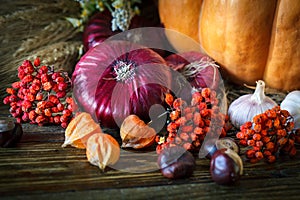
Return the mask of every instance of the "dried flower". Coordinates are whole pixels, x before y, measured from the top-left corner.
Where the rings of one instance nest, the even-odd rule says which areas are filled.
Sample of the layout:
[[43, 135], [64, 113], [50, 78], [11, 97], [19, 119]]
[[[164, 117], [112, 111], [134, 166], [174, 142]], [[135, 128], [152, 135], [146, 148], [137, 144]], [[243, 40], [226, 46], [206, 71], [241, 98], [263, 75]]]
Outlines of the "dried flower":
[[80, 19], [74, 18], [66, 18], [74, 27], [78, 27], [81, 30], [83, 30], [83, 26], [90, 16], [97, 11], [103, 12], [106, 8], [107, 9], [111, 12], [113, 18], [112, 21], [112, 31], [120, 30], [123, 31], [128, 30], [131, 20], [135, 14], [139, 14], [141, 12], [140, 11], [136, 4], [141, 3], [141, 0], [74, 0], [80, 3], [81, 8], [81, 12]]
[[63, 147], [67, 147], [65, 146], [70, 145], [74, 147], [83, 149], [86, 148], [86, 144], [89, 137], [94, 134], [97, 133], [102, 133], [102, 131], [99, 124], [96, 123], [92, 118], [90, 114], [83, 112], [82, 112], [74, 118], [72, 120], [67, 127], [65, 131], [65, 140], [62, 146]]
[[103, 133], [98, 133], [89, 137], [88, 142], [87, 140], [86, 154], [88, 161], [93, 165], [97, 166], [102, 170], [104, 170], [106, 166], [115, 164], [119, 159], [120, 155], [120, 148], [118, 142], [111, 136], [107, 134]]
[[136, 149], [147, 147], [153, 144], [156, 136], [156, 131], [152, 128], [146, 124], [137, 116], [135, 115], [128, 115], [130, 116], [126, 117], [122, 124], [120, 129], [120, 133], [122, 140], [122, 147], [130, 147]]

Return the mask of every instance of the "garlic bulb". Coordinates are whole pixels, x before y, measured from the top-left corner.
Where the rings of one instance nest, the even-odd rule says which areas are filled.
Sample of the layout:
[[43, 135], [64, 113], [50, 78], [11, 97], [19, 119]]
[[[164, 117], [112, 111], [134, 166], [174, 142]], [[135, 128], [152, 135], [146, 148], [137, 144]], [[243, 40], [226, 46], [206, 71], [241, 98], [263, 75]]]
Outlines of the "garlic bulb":
[[254, 93], [252, 94], [248, 94], [244, 95], [233, 101], [229, 107], [228, 112], [228, 114], [232, 124], [237, 128], [238, 128], [246, 122], [248, 121], [252, 121], [253, 117], [266, 111], [267, 110], [272, 108], [277, 105], [277, 103], [267, 96], [264, 94], [265, 85], [264, 81], [260, 80], [256, 82], [256, 88]]
[[295, 90], [287, 94], [287, 95], [283, 101], [282, 101], [280, 105], [281, 109], [286, 110], [290, 113], [293, 118], [294, 118], [295, 126], [296, 129], [300, 128], [300, 92], [299, 90]]

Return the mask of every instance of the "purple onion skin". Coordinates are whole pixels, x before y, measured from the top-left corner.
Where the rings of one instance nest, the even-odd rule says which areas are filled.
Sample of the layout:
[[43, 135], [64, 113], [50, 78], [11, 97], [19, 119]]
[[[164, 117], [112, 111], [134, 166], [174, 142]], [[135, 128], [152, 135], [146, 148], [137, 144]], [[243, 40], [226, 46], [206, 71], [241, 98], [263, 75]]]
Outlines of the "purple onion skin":
[[104, 11], [95, 13], [88, 22], [84, 29], [83, 34], [83, 40], [84, 50], [86, 51], [102, 42], [109, 37], [115, 34], [120, 33], [120, 31], [112, 31], [111, 28], [111, 23], [112, 17], [108, 9]]
[[[93, 15], [85, 26], [84, 28], [83, 35], [83, 44], [85, 52], [92, 48], [101, 43], [110, 37], [116, 34], [121, 33], [121, 31], [119, 30], [112, 31], [111, 29], [111, 25], [112, 17], [110, 11], [106, 9], [102, 12], [98, 12]], [[132, 18], [129, 28], [130, 29], [132, 29], [142, 27], [160, 27], [163, 25], [159, 24], [155, 24], [142, 16], [136, 15]], [[156, 36], [156, 39], [161, 40], [166, 39], [165, 36]], [[162, 50], [159, 50], [158, 53], [162, 54], [166, 53]]]
[[[163, 58], [153, 50], [123, 41], [109, 41], [90, 49], [80, 60], [76, 66], [72, 77], [73, 85], [73, 94], [80, 111], [84, 111], [90, 113], [95, 119], [99, 121], [102, 126], [109, 128], [118, 128], [126, 117], [130, 114], [135, 114], [145, 121], [149, 121], [149, 109], [154, 104], [164, 104], [164, 95], [171, 86], [171, 81], [170, 68], [167, 67]], [[119, 61], [129, 64], [130, 62], [136, 71], [135, 74], [125, 81], [117, 81], [114, 68]]]
[[[208, 87], [213, 89], [217, 89], [219, 85], [220, 77], [219, 70], [212, 66], [208, 67], [207, 67], [193, 77], [188, 78], [188, 80], [192, 87], [199, 88], [203, 88]], [[207, 61], [212, 60], [211, 58], [206, 55], [199, 52], [193, 51], [189, 51], [191, 52], [186, 52], [178, 54], [173, 54], [165, 58], [166, 61], [168, 65], [169, 66], [173, 69], [179, 72], [183, 71], [186, 65], [190, 64], [190, 63], [202, 60]]]

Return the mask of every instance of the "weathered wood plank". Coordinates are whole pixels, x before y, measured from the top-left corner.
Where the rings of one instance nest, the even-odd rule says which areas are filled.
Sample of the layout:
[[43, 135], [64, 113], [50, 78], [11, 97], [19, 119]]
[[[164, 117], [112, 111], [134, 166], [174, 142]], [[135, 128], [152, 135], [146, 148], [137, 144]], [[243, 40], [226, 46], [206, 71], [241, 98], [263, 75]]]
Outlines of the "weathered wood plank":
[[[85, 150], [71, 147], [64, 148], [60, 147], [64, 139], [64, 130], [58, 127], [39, 127], [31, 125], [24, 125], [24, 136], [16, 148], [4, 148], [0, 149], [0, 190], [1, 198], [27, 199], [32, 198], [63, 199], [69, 198], [78, 199], [77, 197], [91, 199], [99, 196], [104, 199], [112, 198], [131, 199], [165, 198], [172, 196], [179, 198], [184, 198], [221, 199], [241, 198], [259, 198], [263, 199], [282, 198], [297, 199], [300, 187], [300, 157], [299, 152], [294, 159], [284, 157], [274, 164], [267, 164], [263, 162], [252, 164], [245, 162], [244, 171], [244, 175], [238, 184], [230, 187], [220, 186], [216, 184], [211, 180], [209, 172], [209, 160], [205, 159], [197, 159], [196, 170], [191, 178], [180, 180], [169, 180], [163, 177], [155, 167], [156, 154], [149, 151], [147, 155], [149, 159], [145, 159], [145, 153], [136, 153], [134, 154], [130, 151], [122, 153], [123, 158], [121, 162], [116, 165], [120, 167], [125, 166], [125, 168], [118, 170], [111, 169], [103, 173], [95, 166], [90, 165], [86, 158]], [[148, 171], [141, 173], [133, 173], [138, 168], [133, 165], [121, 165], [137, 160], [146, 167], [149, 167]], [[300, 150], [299, 145], [296, 149]]]

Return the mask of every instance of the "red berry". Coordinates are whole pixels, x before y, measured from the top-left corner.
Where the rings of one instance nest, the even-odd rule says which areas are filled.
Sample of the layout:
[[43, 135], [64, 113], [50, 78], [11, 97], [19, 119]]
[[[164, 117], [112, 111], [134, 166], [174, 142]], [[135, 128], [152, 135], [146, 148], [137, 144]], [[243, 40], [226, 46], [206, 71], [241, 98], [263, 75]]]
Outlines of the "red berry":
[[66, 116], [70, 116], [72, 113], [70, 110], [66, 109], [64, 110], [63, 110], [62, 114]]
[[33, 81], [33, 76], [31, 75], [27, 75], [22, 78], [22, 82], [23, 84], [27, 84]]
[[35, 100], [35, 96], [33, 94], [29, 93], [30, 94], [25, 95], [24, 100], [29, 100], [27, 101], [33, 102]]
[[34, 61], [34, 66], [38, 67], [40, 64], [40, 60], [38, 56]]
[[58, 124], [62, 123], [60, 121], [60, 117], [61, 116], [57, 115], [53, 117], [54, 123]]
[[42, 101], [43, 99], [43, 94], [40, 92], [36, 94], [36, 97], [35, 97], [37, 101]]
[[44, 111], [45, 116], [51, 117], [52, 115], [51, 109], [50, 108], [46, 108]]
[[54, 82], [53, 81], [52, 90], [57, 93], [58, 91], [59, 93], [58, 85], [59, 84], [57, 84]]
[[24, 72], [27, 74], [32, 74], [34, 72], [34, 68], [31, 64], [31, 66], [28, 66], [24, 68]]
[[68, 85], [68, 84], [64, 82], [60, 82], [58, 85], [58, 89], [61, 91], [65, 91], [67, 89]]
[[66, 96], [66, 92], [64, 91], [58, 91], [56, 95], [58, 98], [64, 98]]
[[5, 104], [9, 104], [10, 103], [9, 96], [6, 96], [3, 100], [4, 105]]
[[34, 111], [36, 110], [31, 110], [29, 113], [29, 118], [31, 121], [35, 121], [35, 119], [37, 115], [38, 114]]
[[37, 93], [37, 89], [36, 91], [32, 85], [29, 87], [29, 89], [30, 93], [34, 95]]
[[60, 73], [58, 72], [54, 72], [51, 77], [53, 81], [54, 80], [55, 80], [59, 77], [61, 77]]
[[64, 115], [63, 114], [60, 118], [60, 122], [63, 122], [61, 123], [66, 122], [68, 121], [68, 116]]
[[19, 106], [17, 109], [16, 107], [15, 113], [18, 115], [16, 116], [21, 116], [22, 112], [22, 110]]
[[16, 91], [12, 88], [7, 88], [6, 91], [7, 93], [13, 95], [11, 94], [16, 94]]
[[32, 103], [28, 100], [24, 100], [22, 103], [22, 109], [25, 113], [26, 112], [31, 108], [32, 108]]
[[40, 78], [42, 83], [45, 83], [49, 81], [49, 77], [48, 74], [42, 74]]
[[66, 122], [62, 122], [61, 125], [62, 128], [67, 128], [68, 124]]
[[19, 115], [17, 113], [10, 111], [11, 115], [15, 118], [17, 118]]
[[48, 71], [48, 67], [47, 66], [43, 66], [41, 67], [40, 67], [38, 71], [40, 75], [41, 74], [46, 74]]
[[62, 77], [57, 77], [55, 80], [57, 83], [64, 82], [64, 78]]
[[[63, 76], [62, 72], [55, 72], [53, 67], [43, 66], [40, 67], [41, 63], [40, 59], [37, 57], [32, 64], [30, 60], [25, 60], [18, 68], [18, 76], [20, 81], [13, 83], [11, 87], [6, 89], [8, 95], [3, 100], [3, 104], [9, 104], [10, 108], [9, 110], [12, 116], [15, 117], [18, 122], [29, 122], [33, 124], [43, 125], [46, 123], [52, 123], [61, 124], [62, 127], [67, 127], [68, 124], [72, 115], [72, 105], [73, 103], [72, 98], [68, 97], [65, 99], [69, 85], [68, 73]], [[62, 111], [62, 116], [58, 115]], [[59, 101], [67, 101], [63, 103]], [[36, 69], [38, 73], [35, 73]]]
[[60, 104], [60, 101], [58, 97], [54, 95], [49, 95], [48, 100], [49, 98], [49, 101], [57, 105], [59, 102]]
[[23, 69], [27, 67], [33, 67], [33, 66], [30, 60], [24, 60], [22, 64]]
[[18, 77], [21, 81], [26, 75], [25, 72], [22, 70], [18, 72]]
[[40, 115], [36, 117], [35, 122], [39, 124], [39, 125], [43, 125], [42, 124], [47, 122], [47, 118], [45, 116], [41, 115]]
[[14, 102], [18, 100], [16, 99], [18, 99], [16, 95], [10, 95], [9, 97], [8, 95], [9, 102]]
[[62, 103], [58, 103], [57, 106], [59, 112], [60, 110], [60, 112], [64, 110], [64, 105]]
[[69, 104], [67, 107], [68, 110], [73, 111], [73, 104]]
[[25, 122], [27, 122], [29, 119], [29, 113], [25, 112], [24, 112], [22, 116], [22, 120]]
[[35, 77], [33, 81], [32, 80], [32, 84], [35, 84], [40, 87], [41, 85], [41, 80], [36, 77]]
[[50, 108], [55, 106], [55, 104], [53, 102], [47, 101], [45, 105], [45, 108]]
[[68, 97], [67, 96], [66, 101], [68, 104], [73, 104], [73, 100], [72, 97]]
[[20, 107], [22, 103], [22, 100], [20, 100], [16, 102], [11, 102], [10, 105], [12, 107]]
[[257, 133], [253, 135], [253, 139], [257, 141], [261, 140], [261, 135]]
[[21, 86], [20, 82], [14, 82], [13, 84], [12, 82], [12, 87], [16, 89], [19, 89]]
[[52, 107], [51, 110], [52, 113], [58, 113], [59, 111], [57, 107]]
[[43, 84], [43, 88], [46, 92], [47, 91], [51, 90], [52, 87], [51, 82], [46, 82]]
[[45, 109], [47, 104], [47, 101], [39, 101], [37, 104], [37, 108], [41, 109]]
[[271, 155], [267, 157], [267, 162], [272, 163], [274, 163], [276, 161], [276, 157], [273, 155]]

